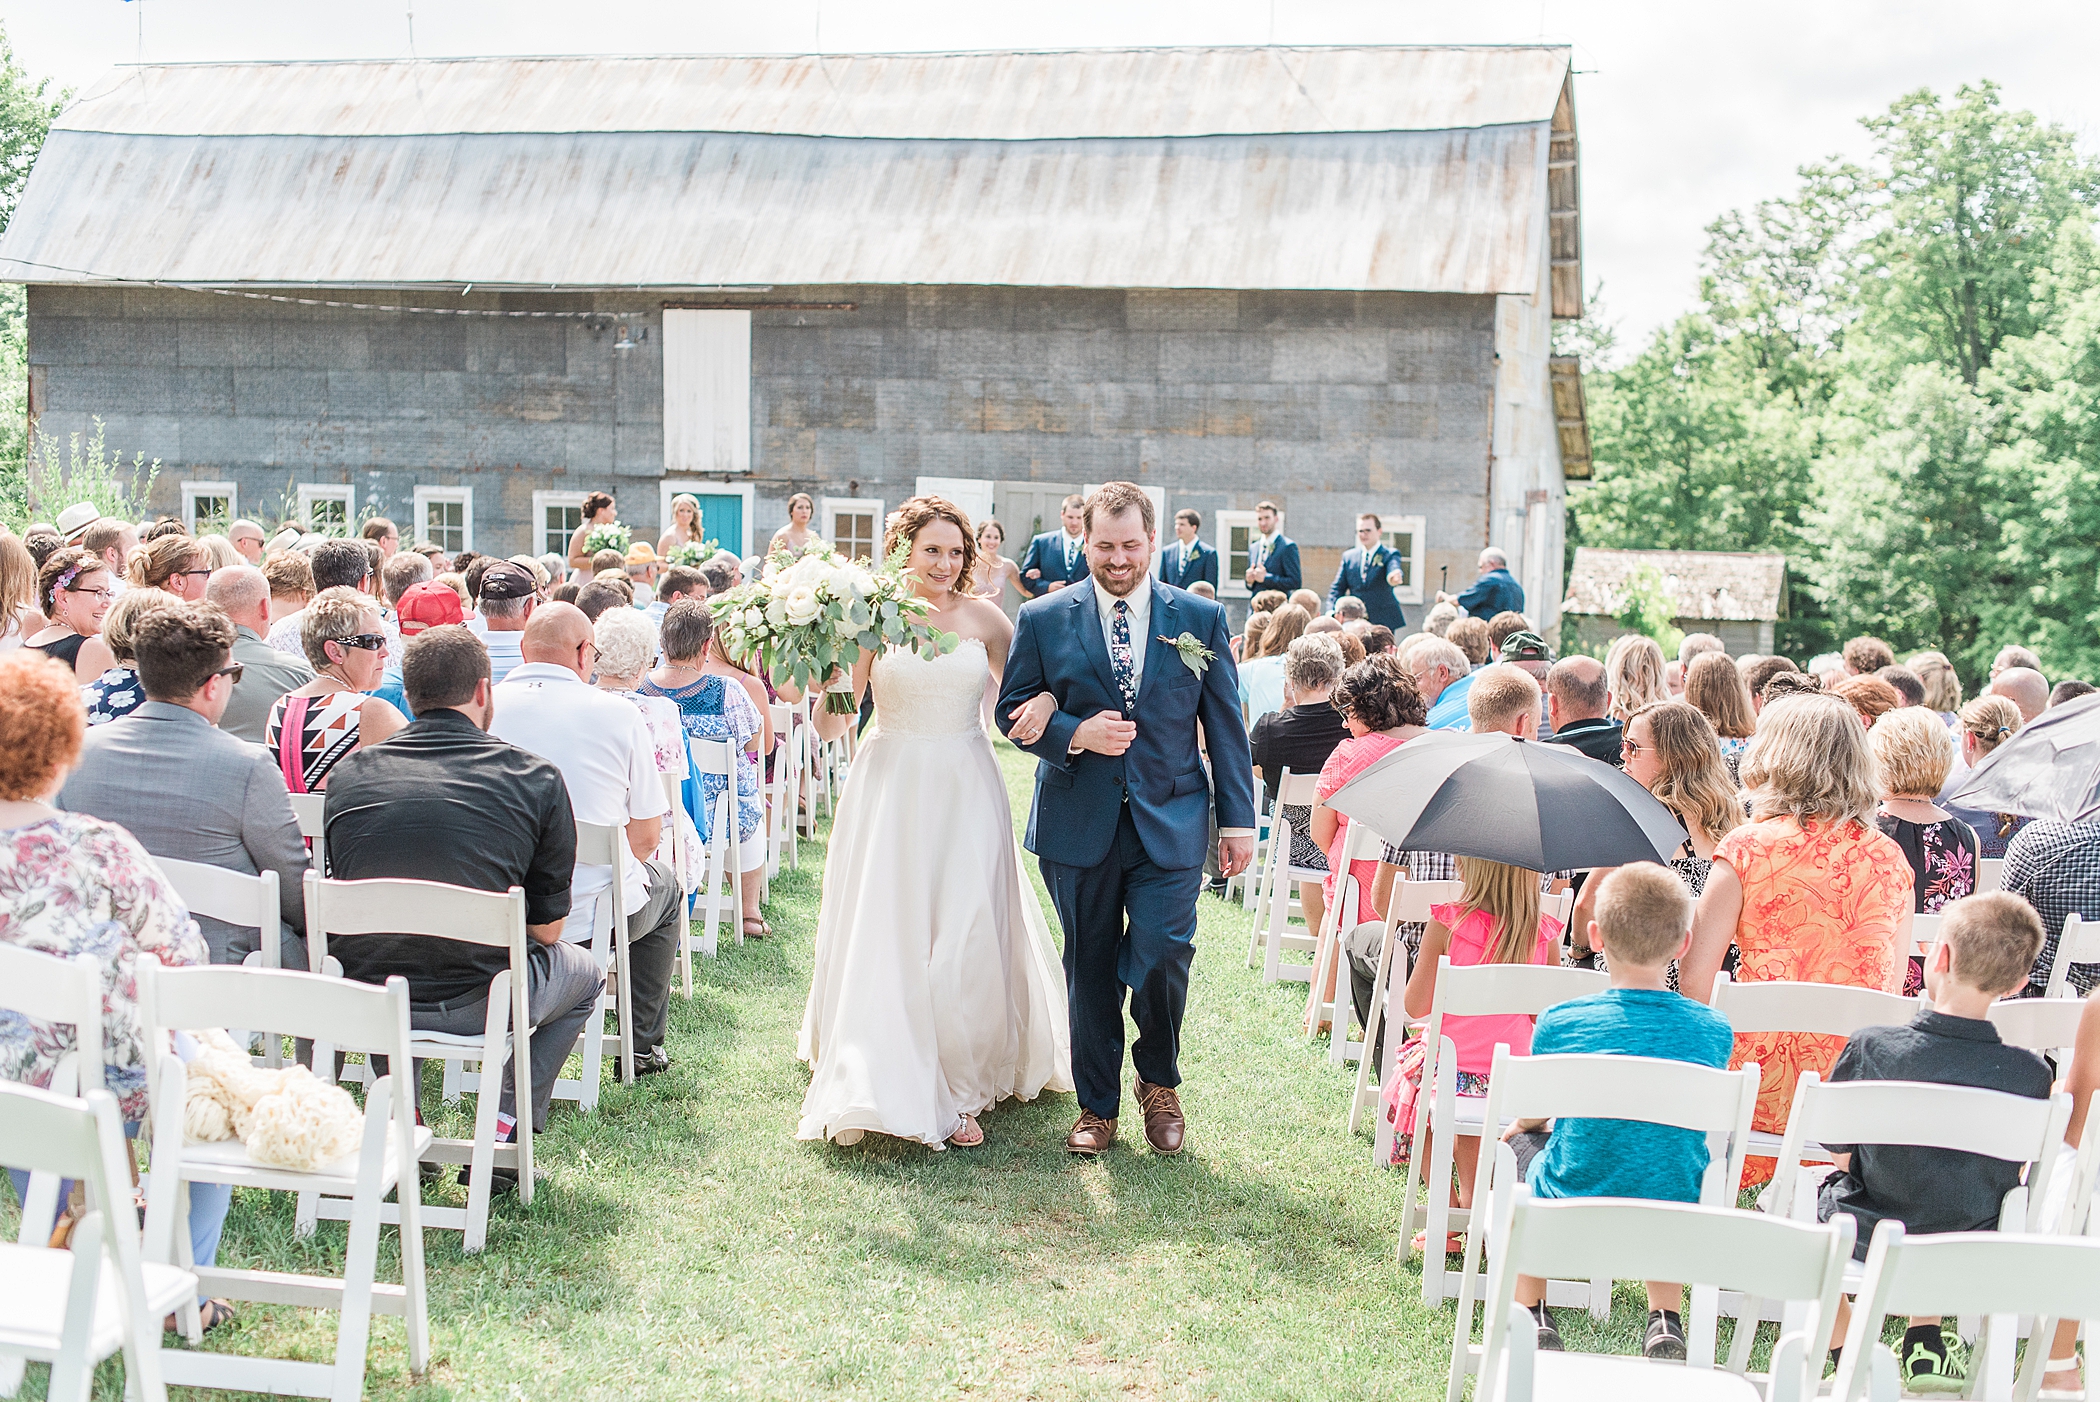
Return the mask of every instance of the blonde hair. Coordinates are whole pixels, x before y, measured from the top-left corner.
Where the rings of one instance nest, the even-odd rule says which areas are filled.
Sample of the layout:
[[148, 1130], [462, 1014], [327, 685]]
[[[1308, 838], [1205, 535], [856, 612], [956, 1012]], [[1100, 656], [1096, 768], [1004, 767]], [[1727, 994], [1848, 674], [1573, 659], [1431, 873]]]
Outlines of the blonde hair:
[[1867, 735], [1879, 770], [1885, 797], [1934, 797], [1945, 783], [1954, 763], [1954, 746], [1946, 726], [1935, 713], [1918, 706], [1888, 711]]
[[1971, 895], [1952, 902], [1942, 910], [1941, 937], [1951, 949], [1950, 972], [1962, 983], [1982, 993], [2000, 996], [2012, 994], [2033, 972], [2035, 962], [2047, 938], [2037, 911], [2021, 897], [2002, 891]]
[[105, 613], [100, 636], [119, 662], [135, 662], [133, 639], [138, 622], [147, 613], [156, 608], [175, 606], [182, 601], [164, 591], [155, 589], [131, 589], [122, 594]]
[[1521, 668], [1511, 664], [1498, 664], [1481, 668], [1466, 697], [1468, 714], [1474, 731], [1480, 733], [1499, 731], [1514, 718], [1527, 713], [1537, 716], [1541, 694], [1537, 681]]
[[1290, 645], [1303, 636], [1311, 618], [1305, 609], [1295, 604], [1286, 603], [1272, 612], [1255, 657], [1286, 656]]
[[1909, 659], [1909, 667], [1919, 677], [1924, 689], [1923, 705], [1928, 709], [1940, 712], [1959, 712], [1962, 707], [1962, 690], [1958, 676], [1948, 658], [1940, 651], [1924, 651]]
[[1623, 722], [1645, 706], [1670, 699], [1662, 650], [1653, 639], [1641, 634], [1626, 634], [1615, 640], [1608, 651], [1605, 665], [1611, 696], [1609, 716]]
[[670, 525], [676, 526], [678, 517], [678, 511], [681, 506], [689, 506], [693, 513], [692, 529], [698, 531], [702, 524], [702, 512], [696, 496], [689, 493], [678, 493], [673, 495], [670, 502], [671, 520]]
[[1598, 892], [1595, 919], [1612, 963], [1652, 968], [1664, 964], [1674, 955], [1691, 925], [1693, 901], [1683, 882], [1671, 868], [1645, 861], [1620, 867], [1605, 878]]
[[37, 567], [35, 559], [19, 537], [0, 528], [0, 633], [4, 633], [15, 625], [23, 609], [37, 602]]
[[1462, 881], [1461, 908], [1466, 911], [1481, 911], [1495, 923], [1494, 939], [1482, 962], [1501, 964], [1531, 964], [1537, 945], [1541, 913], [1540, 872], [1478, 858], [1458, 857], [1457, 863]]
[[1975, 698], [1959, 709], [1958, 718], [1967, 734], [1975, 738], [1979, 756], [1988, 754], [2022, 727], [2024, 719], [2017, 705], [2009, 699], [1994, 695], [1986, 695]]
[[185, 535], [169, 534], [157, 538], [132, 550], [126, 561], [125, 577], [128, 584], [137, 587], [147, 587], [166, 590], [171, 579], [191, 566], [191, 562], [204, 553], [198, 542]]
[[1243, 639], [1240, 660], [1241, 664], [1261, 657], [1261, 645], [1273, 616], [1267, 611], [1256, 610], [1249, 614], [1242, 630]]
[[1769, 702], [1761, 714], [1759, 730], [1740, 766], [1757, 821], [1786, 816], [1832, 824], [1871, 822], [1880, 802], [1878, 772], [1857, 712], [1844, 699], [1826, 694], [1797, 694]]
[[1713, 727], [1703, 712], [1683, 701], [1664, 701], [1644, 706], [1626, 724], [1630, 733], [1632, 720], [1646, 717], [1660, 770], [1650, 792], [1688, 826], [1716, 843], [1743, 820], [1740, 797], [1728, 771]]
[[326, 654], [326, 643], [356, 634], [365, 612], [377, 613], [379, 606], [376, 600], [354, 587], [338, 586], [322, 590], [307, 605], [300, 617], [300, 633], [302, 648], [309, 662], [318, 673], [334, 665]]
[[1718, 735], [1738, 739], [1747, 738], [1755, 733], [1756, 725], [1748, 689], [1734, 663], [1722, 652], [1709, 650], [1697, 653], [1686, 667], [1684, 700], [1708, 718]]

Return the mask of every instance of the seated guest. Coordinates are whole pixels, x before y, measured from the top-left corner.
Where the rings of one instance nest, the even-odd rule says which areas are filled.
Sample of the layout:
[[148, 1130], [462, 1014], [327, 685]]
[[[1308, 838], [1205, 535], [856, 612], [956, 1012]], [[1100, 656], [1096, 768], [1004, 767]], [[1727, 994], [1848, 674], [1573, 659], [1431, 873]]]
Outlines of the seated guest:
[[1709, 651], [1696, 655], [1687, 667], [1684, 701], [1699, 710], [1712, 725], [1731, 776], [1735, 775], [1757, 726], [1749, 692], [1733, 662], [1723, 652]]
[[[315, 546], [307, 557], [312, 576], [312, 588], [316, 594], [338, 588], [369, 594], [372, 575], [371, 556], [361, 540], [325, 539]], [[275, 617], [265, 642], [278, 651], [311, 661], [311, 656], [303, 641], [301, 627], [304, 609]]]
[[593, 623], [610, 610], [630, 608], [632, 598], [610, 580], [594, 580], [582, 586], [574, 602], [576, 607]]
[[179, 601], [174, 596], [155, 589], [131, 589], [113, 603], [104, 618], [100, 636], [115, 658], [114, 665], [92, 682], [80, 688], [89, 726], [94, 727], [129, 714], [147, 699], [139, 682], [133, 645], [133, 632], [138, 619], [149, 610]]
[[1270, 613], [1292, 600], [1284, 591], [1273, 588], [1266, 588], [1254, 594], [1250, 602], [1250, 611]]
[[1285, 604], [1272, 614], [1262, 636], [1259, 651], [1251, 658], [1243, 659], [1238, 669], [1239, 695], [1245, 720], [1250, 726], [1263, 716], [1281, 710], [1283, 706], [1285, 658], [1291, 645], [1303, 635], [1313, 618], [1306, 610], [1294, 604]]
[[1879, 670], [1875, 675], [1895, 689], [1901, 698], [1903, 707], [1922, 707], [1925, 699], [1925, 689], [1922, 679], [1911, 669], [1901, 664], [1892, 664]]
[[1272, 617], [1267, 611], [1253, 610], [1248, 615], [1240, 634], [1230, 639], [1236, 660], [1242, 665], [1260, 656], [1263, 641]]
[[[1424, 705], [1409, 676], [1396, 658], [1369, 658], [1344, 672], [1331, 695], [1330, 704], [1341, 714], [1350, 736], [1334, 748], [1322, 769], [1316, 791], [1319, 799], [1308, 819], [1315, 843], [1330, 858], [1322, 892], [1330, 906], [1335, 898], [1336, 869], [1350, 820], [1326, 806], [1325, 800], [1378, 759], [1426, 732]], [[1350, 868], [1362, 891], [1359, 920], [1379, 918], [1370, 898], [1378, 864], [1375, 858], [1360, 859]]]
[[1760, 719], [1764, 708], [1776, 700], [1793, 695], [1823, 693], [1824, 687], [1820, 679], [1813, 673], [1781, 672], [1767, 681], [1759, 693]]
[[[458, 593], [448, 586], [432, 579], [410, 585], [399, 597], [396, 611], [397, 625], [404, 642], [431, 628], [464, 623], [464, 607]], [[398, 665], [390, 663], [384, 672], [381, 684], [373, 693], [375, 698], [386, 701], [405, 716], [414, 717], [406, 698], [404, 674]]]
[[[2039, 913], [2045, 933], [2043, 947], [2030, 976], [2029, 996], [2040, 996], [2053, 974], [2061, 934], [2069, 916], [2076, 913], [2086, 922], [2100, 921], [2100, 820], [2069, 821], [2040, 818], [2025, 824], [2007, 844], [2001, 889], [2025, 899]], [[2070, 964], [2066, 970], [2067, 985], [2082, 997], [2100, 983], [2100, 964]]]
[[1366, 609], [1362, 599], [1352, 595], [1336, 600], [1331, 609], [1331, 616], [1338, 622], [1344, 624], [1368, 622]]
[[[1865, 1028], [1849, 1038], [1830, 1073], [1830, 1082], [1893, 1081], [1966, 1086], [2040, 1099], [2050, 1096], [2053, 1078], [2046, 1063], [2031, 1051], [2004, 1045], [1988, 1014], [1992, 1003], [2020, 991], [2042, 943], [2043, 929], [2033, 910], [2012, 895], [1993, 893], [1961, 899], [1948, 906], [1924, 979], [1931, 1005], [1905, 1025]], [[2002, 1200], [2021, 1180], [2021, 1163], [1924, 1145], [1824, 1144], [1841, 1171], [1823, 1182], [1818, 1194], [1818, 1221], [1848, 1213], [1858, 1222], [1854, 1259], [1865, 1261], [1874, 1229], [1884, 1220], [1901, 1222], [1909, 1234], [1991, 1231], [1998, 1227]], [[1960, 1368], [1950, 1359], [1937, 1316], [1911, 1318], [1899, 1352], [1905, 1392], [1960, 1392]], [[1832, 1344], [1845, 1336], [1850, 1310], [1841, 1297]]]
[[[1751, 821], [1733, 829], [1714, 850], [1712, 868], [1695, 917], [1694, 945], [1680, 966], [1685, 994], [1706, 1002], [1732, 942], [1739, 952], [1736, 981], [1814, 981], [1900, 992], [1907, 965], [1914, 877], [1901, 849], [1873, 825], [1880, 798], [1874, 759], [1856, 712], [1836, 696], [1798, 695], [1768, 705], [1760, 719], [1758, 740], [1743, 761], [1741, 777], [1751, 803]], [[1759, 1064], [1762, 1078], [1752, 1127], [1783, 1134], [1796, 1083], [1803, 1070], [1827, 1071], [1841, 1047], [1838, 1037], [1800, 1033], [1758, 1033], [1738, 1036], [1732, 1065]], [[1771, 1175], [1771, 1160], [1753, 1158], [1748, 1182], [1761, 1183]]]
[[[1593, 876], [1595, 918], [1585, 925], [1585, 940], [1608, 960], [1610, 989], [1557, 1004], [1538, 1016], [1530, 1041], [1531, 1055], [1608, 1054], [1684, 1061], [1713, 1068], [1725, 1067], [1733, 1045], [1727, 1018], [1670, 988], [1667, 976], [1690, 945], [1693, 903], [1673, 874], [1650, 863]], [[1506, 1133], [1531, 1192], [1538, 1198], [1613, 1197], [1696, 1203], [1709, 1159], [1705, 1135], [1693, 1130], [1622, 1120], [1563, 1117], [1556, 1121], [1520, 1120]], [[1681, 1283], [1645, 1282], [1649, 1309], [1643, 1352], [1648, 1358], [1685, 1359]], [[1539, 1348], [1561, 1349], [1561, 1338], [1545, 1300], [1545, 1280], [1519, 1275], [1514, 1299], [1537, 1320]]]
[[2067, 679], [2057, 683], [2050, 691], [2047, 707], [2051, 709], [2082, 697], [2091, 695], [2100, 689], [2091, 684], [2080, 680]]
[[[1287, 707], [1257, 719], [1249, 736], [1255, 774], [1264, 782], [1267, 804], [1274, 805], [1284, 769], [1298, 775], [1318, 775], [1335, 748], [1350, 737], [1348, 727], [1329, 699], [1345, 667], [1341, 648], [1332, 638], [1303, 636], [1291, 644], [1284, 661]], [[1288, 861], [1291, 867], [1325, 874], [1327, 858], [1309, 831], [1310, 804], [1283, 806], [1278, 815], [1290, 825], [1291, 837]], [[1308, 928], [1318, 930], [1325, 910], [1320, 880], [1301, 881], [1301, 900]]]
[[1428, 709], [1426, 723], [1430, 729], [1467, 731], [1471, 725], [1466, 698], [1474, 680], [1472, 665], [1463, 651], [1448, 639], [1425, 635], [1414, 640], [1404, 660], [1420, 698]]
[[[1913, 872], [1913, 913], [1936, 914], [1949, 904], [1976, 891], [1980, 842], [1973, 827], [1937, 806], [1935, 801], [1954, 760], [1953, 742], [1935, 714], [1920, 707], [1904, 707], [1886, 714], [1868, 735], [1882, 784], [1883, 800], [1875, 822], [1902, 850]], [[1923, 981], [1923, 960], [1913, 956], [1904, 989], [1906, 996], [1915, 996]]]
[[47, 625], [24, 638], [24, 646], [71, 668], [78, 684], [87, 685], [103, 675], [114, 663], [113, 654], [99, 636], [104, 618], [117, 595], [117, 583], [101, 558], [76, 547], [67, 547], [50, 554], [38, 572], [36, 604]]
[[1638, 634], [1626, 634], [1614, 640], [1607, 652], [1605, 668], [1612, 699], [1608, 714], [1623, 724], [1634, 712], [1651, 703], [1673, 699], [1662, 651], [1654, 639]]
[[1214, 601], [1217, 597], [1215, 586], [1206, 580], [1198, 580], [1189, 585], [1189, 592], [1197, 596]]
[[1373, 623], [1361, 637], [1368, 657], [1391, 653], [1395, 650], [1396, 643], [1393, 630]]
[[[146, 1067], [167, 1048], [149, 1045], [139, 1010], [135, 971], [142, 957], [173, 968], [200, 965], [209, 959], [205, 939], [141, 842], [115, 821], [64, 809], [54, 801], [84, 745], [85, 712], [73, 680], [34, 652], [16, 650], [0, 656], [0, 943], [61, 959], [92, 953], [102, 964], [103, 1000], [100, 1035], [106, 1088], [116, 1099], [129, 1135], [148, 1115]], [[58, 1062], [77, 1047], [78, 1029], [12, 1015], [0, 1016], [0, 1078], [48, 1089]], [[194, 1262], [212, 1267], [232, 1190], [223, 1185], [191, 1184], [188, 1222]], [[226, 1302], [200, 1300], [207, 1329], [233, 1317]], [[26, 1194], [27, 1174], [16, 1175], [17, 1199]]]
[[354, 749], [383, 742], [406, 724], [406, 718], [388, 703], [370, 694], [382, 681], [387, 644], [376, 601], [360, 591], [341, 586], [320, 592], [300, 616], [302, 642], [316, 679], [276, 699], [265, 723], [265, 747], [277, 761], [291, 793], [321, 792], [334, 765]]
[[1502, 733], [1528, 740], [1536, 739], [1540, 705], [1540, 689], [1529, 673], [1513, 664], [1500, 663], [1480, 669], [1475, 675], [1475, 684], [1467, 691], [1468, 711], [1472, 732], [1480, 734]]
[[1533, 678], [1540, 696], [1540, 707], [1535, 739], [1550, 740], [1552, 732], [1548, 712], [1543, 699], [1545, 685], [1554, 661], [1553, 653], [1542, 637], [1527, 629], [1517, 629], [1506, 634], [1496, 645], [1496, 655], [1501, 663], [1517, 667]]
[[2001, 696], [2011, 700], [2019, 707], [2024, 721], [2031, 721], [2047, 707], [2050, 687], [2046, 679], [2040, 671], [2026, 667], [2012, 667], [1995, 675], [1989, 686], [1987, 694]]
[[1423, 627], [1423, 634], [1440, 638], [1446, 636], [1451, 625], [1455, 623], [1461, 615], [1456, 605], [1449, 602], [1439, 602], [1431, 607], [1424, 616]]
[[658, 584], [655, 597], [646, 610], [650, 622], [660, 627], [663, 616], [671, 604], [683, 599], [703, 601], [710, 595], [705, 578], [698, 569], [681, 565], [674, 565], [665, 570]]
[[381, 567], [379, 574], [383, 606], [382, 615], [390, 635], [388, 667], [398, 669], [403, 643], [398, 627], [398, 612], [400, 599], [410, 588], [433, 579], [435, 573], [428, 559], [413, 551], [396, 551]]
[[1936, 650], [1929, 650], [1912, 655], [1906, 666], [1920, 681], [1924, 694], [1920, 704], [1937, 713], [1951, 729], [1957, 725], [1957, 713], [1963, 705], [1961, 683], [1946, 655]]
[[[1958, 740], [1965, 771], [1977, 765], [2025, 724], [2016, 705], [2005, 698], [1987, 695], [1976, 698], [1960, 708], [1957, 717], [1958, 729], [1953, 733]], [[1941, 791], [1940, 804], [1953, 816], [1969, 824], [1978, 833], [1980, 858], [2003, 859], [2010, 839], [2028, 823], [2028, 817], [1960, 807], [1944, 801], [1959, 781], [1952, 777]]]
[[[411, 637], [403, 656], [404, 687], [418, 718], [390, 742], [344, 758], [327, 790], [325, 829], [330, 868], [335, 879], [418, 879], [495, 892], [522, 887], [526, 900], [533, 1125], [536, 1133], [544, 1126], [556, 1079], [598, 1003], [604, 980], [589, 950], [563, 941], [564, 920], [571, 912], [576, 832], [567, 786], [556, 765], [487, 733], [493, 704], [486, 651], [471, 632], [457, 625], [432, 628]], [[411, 1025], [420, 1030], [466, 1035], [484, 1030], [490, 979], [510, 967], [508, 950], [430, 937], [370, 934], [330, 944], [349, 978], [378, 985], [397, 973], [410, 982]], [[513, 1069], [505, 1067], [497, 1136], [510, 1139], [517, 1115]], [[515, 1187], [516, 1172], [497, 1169], [491, 1187]]]
[[[231, 658], [235, 628], [211, 607], [164, 602], [139, 618], [133, 641], [146, 700], [134, 713], [91, 731], [59, 798], [60, 808], [121, 824], [152, 855], [215, 866], [249, 876], [271, 869], [278, 874], [283, 967], [305, 968], [303, 880], [309, 861], [280, 771], [269, 755], [218, 728], [243, 666]], [[257, 947], [258, 932], [209, 917], [197, 919], [214, 963], [238, 964]]]
[[230, 736], [259, 745], [266, 740], [269, 713], [280, 697], [312, 682], [316, 674], [308, 664], [270, 648], [264, 640], [270, 628], [269, 615], [272, 604], [272, 586], [266, 571], [245, 565], [216, 570], [206, 587], [206, 601], [223, 612], [236, 629], [231, 657], [242, 669], [218, 726]]
[[278, 551], [267, 556], [260, 566], [269, 585], [269, 606], [270, 628], [263, 630], [265, 635], [275, 627], [276, 623], [304, 608], [315, 592], [310, 562], [305, 555], [288, 551]]
[[1776, 655], [1760, 658], [1741, 670], [1741, 676], [1752, 702], [1753, 714], [1761, 712], [1764, 702], [1765, 687], [1773, 678], [1783, 673], [1793, 673], [1798, 671], [1788, 658]]
[[[475, 590], [479, 613], [486, 626], [481, 636], [490, 656], [493, 681], [499, 686], [522, 661], [521, 639], [539, 602], [534, 577], [520, 567], [506, 561], [494, 561], [481, 573]], [[469, 580], [472, 589], [478, 581]]]
[[1446, 639], [1459, 647], [1466, 657], [1469, 666], [1477, 668], [1486, 665], [1495, 658], [1487, 623], [1481, 619], [1468, 617], [1454, 622], [1445, 634]]
[[1885, 641], [1869, 636], [1859, 636], [1844, 642], [1841, 651], [1842, 664], [1852, 676], [1867, 676], [1895, 663], [1894, 651]]
[[608, 571], [625, 578], [626, 574], [626, 556], [624, 552], [609, 548], [597, 552], [591, 557], [589, 575], [593, 578], [603, 577]]
[[1849, 676], [1826, 688], [1832, 694], [1844, 700], [1854, 708], [1863, 726], [1870, 729], [1885, 715], [1902, 706], [1902, 697], [1894, 688], [1877, 676], [1866, 674]]
[[589, 685], [597, 652], [590, 622], [573, 605], [549, 604], [536, 611], [522, 634], [522, 663], [497, 690], [491, 734], [552, 762], [566, 780], [575, 820], [625, 830], [618, 867], [577, 863], [571, 881], [571, 911], [562, 938], [586, 944], [594, 932], [596, 905], [621, 880], [627, 907], [634, 1048], [638, 1075], [664, 1070], [671, 1064], [664, 1051], [669, 983], [685, 912], [682, 885], [667, 865], [654, 859], [670, 804], [657, 773], [654, 742], [638, 709]]
[[1554, 663], [1545, 682], [1550, 732], [1545, 738], [1550, 743], [1570, 746], [1589, 757], [1619, 767], [1622, 763], [1622, 726], [1606, 714], [1611, 699], [1603, 665], [1593, 658], [1577, 654]]
[[1505, 642], [1511, 636], [1520, 632], [1535, 632], [1527, 618], [1519, 612], [1506, 610], [1487, 620], [1490, 651], [1493, 656], [1500, 656]]

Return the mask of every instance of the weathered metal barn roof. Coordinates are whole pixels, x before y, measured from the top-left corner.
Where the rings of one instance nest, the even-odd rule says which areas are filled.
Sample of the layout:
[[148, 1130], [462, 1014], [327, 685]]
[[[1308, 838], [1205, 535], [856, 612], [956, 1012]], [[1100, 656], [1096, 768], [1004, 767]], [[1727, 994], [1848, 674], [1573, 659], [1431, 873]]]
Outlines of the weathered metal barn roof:
[[0, 278], [38, 282], [120, 281], [298, 285], [671, 286], [814, 282], [1532, 292], [1545, 258], [1564, 263], [1572, 169], [1573, 135], [1565, 48], [1194, 49], [780, 58], [492, 59], [374, 63], [172, 65], [121, 69], [91, 89], [55, 124], [0, 247]]
[[1661, 550], [1622, 550], [1578, 546], [1561, 610], [1570, 614], [1615, 616], [1624, 605], [1628, 581], [1638, 570], [1652, 570], [1674, 602], [1675, 618], [1717, 621], [1767, 621], [1784, 617], [1786, 601], [1786, 558], [1779, 554]]

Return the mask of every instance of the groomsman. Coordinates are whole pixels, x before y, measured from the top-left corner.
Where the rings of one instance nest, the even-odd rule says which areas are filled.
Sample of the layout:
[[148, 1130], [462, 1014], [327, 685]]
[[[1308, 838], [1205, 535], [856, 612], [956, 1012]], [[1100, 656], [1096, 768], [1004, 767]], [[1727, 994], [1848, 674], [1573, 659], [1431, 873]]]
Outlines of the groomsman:
[[1280, 511], [1273, 502], [1264, 500], [1256, 508], [1257, 537], [1250, 543], [1249, 566], [1245, 579], [1251, 591], [1278, 590], [1287, 595], [1303, 587], [1298, 544], [1280, 533]]
[[1061, 506], [1061, 529], [1034, 536], [1020, 565], [1020, 589], [1031, 598], [1038, 598], [1089, 577], [1084, 538], [1084, 497], [1075, 494], [1065, 498]]
[[1399, 633], [1407, 624], [1393, 588], [1403, 582], [1403, 560], [1381, 542], [1382, 522], [1375, 514], [1363, 513], [1356, 520], [1358, 546], [1346, 552], [1327, 596], [1327, 608], [1331, 614], [1340, 598], [1353, 595], [1363, 601], [1368, 621]]
[[1185, 589], [1199, 581], [1207, 582], [1215, 592], [1219, 578], [1218, 552], [1204, 545], [1199, 536], [1202, 520], [1199, 513], [1191, 509], [1181, 509], [1175, 516], [1176, 543], [1161, 551], [1158, 574], [1161, 581]]

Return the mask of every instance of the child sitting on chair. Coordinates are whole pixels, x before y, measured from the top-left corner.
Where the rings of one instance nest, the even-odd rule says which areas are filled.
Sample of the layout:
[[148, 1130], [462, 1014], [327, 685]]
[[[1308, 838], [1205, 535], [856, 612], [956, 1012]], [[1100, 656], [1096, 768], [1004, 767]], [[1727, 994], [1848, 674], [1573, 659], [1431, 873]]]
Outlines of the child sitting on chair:
[[[1539, 1016], [1531, 1041], [1531, 1054], [1610, 1054], [1672, 1059], [1725, 1069], [1734, 1043], [1726, 1017], [1668, 988], [1668, 970], [1690, 945], [1693, 902], [1673, 870], [1651, 863], [1623, 866], [1603, 880], [1587, 932], [1590, 947], [1607, 955], [1611, 985], [1608, 990], [1554, 1005]], [[1696, 1203], [1709, 1158], [1705, 1135], [1695, 1130], [1630, 1121], [1563, 1117], [1548, 1130], [1544, 1120], [1518, 1121], [1505, 1132], [1532, 1193], [1542, 1198], [1621, 1197]], [[1649, 1311], [1643, 1351], [1650, 1358], [1683, 1360], [1687, 1355], [1682, 1323], [1682, 1285], [1647, 1281]], [[1563, 1347], [1553, 1316], [1544, 1304], [1546, 1281], [1519, 1275], [1514, 1298], [1537, 1318], [1539, 1348]]]
[[[1541, 873], [1497, 862], [1461, 857], [1456, 861], [1463, 884], [1459, 902], [1435, 905], [1404, 993], [1404, 1009], [1409, 1019], [1426, 1018], [1434, 1005], [1439, 959], [1447, 954], [1453, 967], [1486, 964], [1557, 964], [1562, 921], [1541, 911]], [[1440, 1033], [1455, 1045], [1458, 1096], [1485, 1097], [1496, 1044], [1505, 1042], [1517, 1056], [1531, 1050], [1532, 1018], [1518, 1014], [1445, 1017]], [[1412, 1153], [1428, 1154], [1428, 1137], [1418, 1147], [1414, 1142], [1426, 1055], [1424, 1039], [1416, 1038], [1401, 1049], [1384, 1093], [1383, 1112], [1394, 1130], [1391, 1164], [1405, 1168]], [[1463, 1135], [1453, 1141], [1453, 1158], [1458, 1180], [1457, 1204], [1470, 1209], [1480, 1139]], [[1453, 1233], [1441, 1247], [1448, 1254], [1464, 1250], [1462, 1238]], [[1427, 1191], [1445, 1192], [1448, 1185], [1424, 1183]], [[1414, 1246], [1427, 1251], [1426, 1238], [1417, 1237]]]
[[[1931, 1006], [1903, 1026], [1864, 1028], [1850, 1037], [1830, 1072], [1829, 1081], [1891, 1080], [1968, 1086], [2037, 1098], [2048, 1098], [2053, 1080], [2045, 1062], [2029, 1050], [2005, 1046], [1987, 1015], [1992, 1002], [2023, 989], [2045, 937], [2036, 911], [2018, 896], [1997, 892], [1966, 897], [1944, 907], [1940, 938], [1928, 959], [1923, 981]], [[2004, 1196], [2022, 1180], [2020, 1163], [1930, 1146], [1825, 1144], [1840, 1172], [1826, 1180], [1818, 1193], [1818, 1221], [1846, 1212], [1858, 1220], [1854, 1258], [1864, 1261], [1876, 1224], [1885, 1219], [1900, 1221], [1910, 1234], [1995, 1230]], [[1906, 1392], [1959, 1392], [1963, 1386], [1935, 1316], [1912, 1318], [1899, 1351]], [[1842, 1343], [1849, 1319], [1849, 1306], [1841, 1298], [1832, 1343]]]

